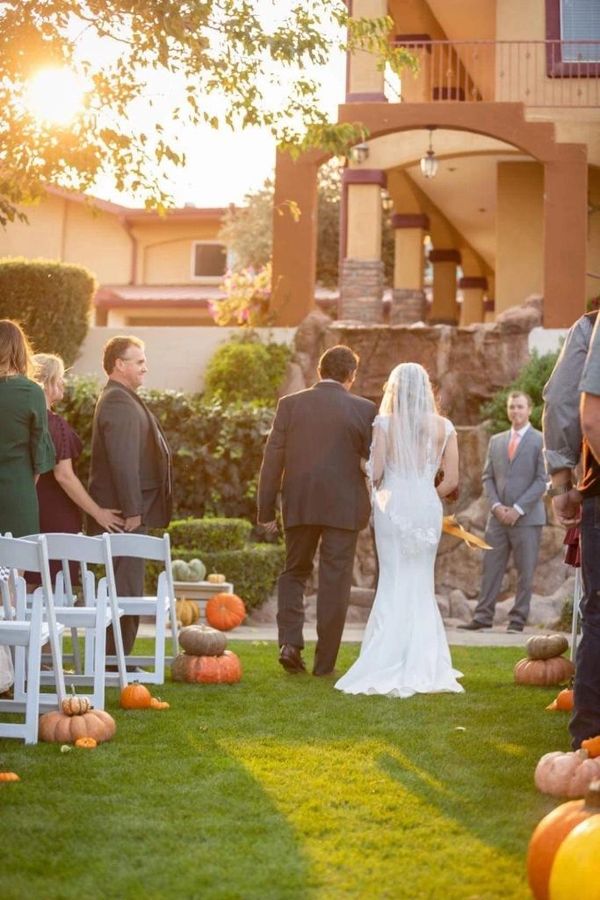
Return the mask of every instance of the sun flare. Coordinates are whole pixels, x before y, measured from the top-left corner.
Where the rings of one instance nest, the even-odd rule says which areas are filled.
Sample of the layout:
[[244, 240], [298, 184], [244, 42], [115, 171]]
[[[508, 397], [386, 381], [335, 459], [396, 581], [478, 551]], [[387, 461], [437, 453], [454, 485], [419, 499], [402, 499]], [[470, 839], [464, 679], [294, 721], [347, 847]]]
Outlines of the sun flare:
[[85, 86], [79, 76], [70, 69], [62, 68], [40, 69], [31, 79], [25, 94], [25, 101], [28, 111], [38, 119], [57, 125], [67, 125], [77, 114], [82, 109]]

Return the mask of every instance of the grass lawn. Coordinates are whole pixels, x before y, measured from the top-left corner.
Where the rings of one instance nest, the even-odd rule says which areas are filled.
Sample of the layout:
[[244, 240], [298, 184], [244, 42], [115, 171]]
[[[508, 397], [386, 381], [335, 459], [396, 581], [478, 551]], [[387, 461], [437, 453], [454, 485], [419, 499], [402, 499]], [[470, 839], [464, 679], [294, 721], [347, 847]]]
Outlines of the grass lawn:
[[[274, 644], [237, 642], [230, 647], [241, 656], [245, 671], [242, 682], [234, 686], [191, 686], [169, 683], [153, 692], [172, 703], [168, 712], [119, 710], [117, 690], [108, 691], [107, 709], [117, 718], [116, 738], [95, 750], [61, 753], [58, 744], [27, 747], [16, 741], [0, 740], [0, 769], [19, 772], [21, 783], [0, 785], [0, 896], [3, 900], [49, 898], [275, 898], [436, 898], [528, 898], [524, 863], [528, 840], [535, 823], [556, 804], [533, 787], [533, 769], [541, 753], [568, 747], [566, 714], [544, 712], [555, 690], [514, 686], [511, 669], [521, 653], [515, 648], [453, 648], [453, 662], [464, 674], [465, 694], [420, 696], [406, 700], [347, 696], [334, 691], [331, 680], [285, 674], [277, 664]], [[344, 671], [358, 653], [357, 645], [343, 645], [338, 664]]]

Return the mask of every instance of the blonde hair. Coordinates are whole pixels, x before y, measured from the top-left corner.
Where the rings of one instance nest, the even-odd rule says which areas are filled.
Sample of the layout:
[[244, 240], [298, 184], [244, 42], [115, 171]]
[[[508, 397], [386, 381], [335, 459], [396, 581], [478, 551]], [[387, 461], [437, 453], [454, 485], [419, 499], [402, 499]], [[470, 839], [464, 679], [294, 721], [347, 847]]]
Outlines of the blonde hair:
[[35, 369], [35, 379], [45, 388], [55, 384], [64, 376], [65, 370], [64, 362], [60, 356], [52, 354], [40, 353], [33, 356], [33, 361]]
[[32, 350], [28, 340], [23, 330], [17, 322], [9, 319], [0, 319], [0, 376], [17, 373], [32, 379], [34, 367], [32, 357]]

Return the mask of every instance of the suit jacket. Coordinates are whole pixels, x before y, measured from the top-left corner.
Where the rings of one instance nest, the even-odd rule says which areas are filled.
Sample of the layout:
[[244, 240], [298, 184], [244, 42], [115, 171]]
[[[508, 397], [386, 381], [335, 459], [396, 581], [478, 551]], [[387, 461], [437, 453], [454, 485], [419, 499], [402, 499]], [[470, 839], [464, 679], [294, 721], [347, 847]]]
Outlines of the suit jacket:
[[172, 508], [172, 482], [171, 457], [166, 439], [157, 420], [136, 393], [118, 382], [109, 379], [98, 400], [94, 411], [89, 491], [94, 500], [101, 506], [120, 510], [124, 517], [141, 515], [143, 525], [151, 527], [164, 527], [169, 524]]
[[258, 519], [261, 523], [275, 519], [277, 495], [281, 489], [284, 527], [313, 524], [355, 530], [365, 527], [369, 519], [370, 503], [364, 475], [361, 468], [361, 458], [368, 458], [371, 440], [371, 430], [377, 407], [371, 401], [351, 394], [338, 382], [322, 381], [310, 388], [281, 398], [265, 448], [258, 489]]
[[516, 503], [525, 513], [515, 522], [515, 527], [547, 524], [544, 504], [542, 499], [546, 489], [546, 477], [543, 456], [543, 440], [541, 432], [530, 426], [522, 437], [511, 462], [508, 457], [508, 446], [510, 438], [510, 430], [495, 435], [491, 438], [482, 477], [485, 494], [491, 505], [499, 503], [509, 507]]

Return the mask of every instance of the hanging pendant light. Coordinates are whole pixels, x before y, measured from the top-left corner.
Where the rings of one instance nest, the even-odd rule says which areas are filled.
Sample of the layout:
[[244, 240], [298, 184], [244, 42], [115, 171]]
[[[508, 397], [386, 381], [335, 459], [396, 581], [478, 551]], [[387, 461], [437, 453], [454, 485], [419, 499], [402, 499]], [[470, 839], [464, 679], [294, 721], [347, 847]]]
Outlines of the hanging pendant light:
[[432, 145], [432, 135], [434, 128], [430, 126], [429, 129], [429, 147], [425, 156], [420, 159], [420, 171], [425, 178], [433, 178], [436, 174], [438, 170], [438, 161], [435, 155]]

